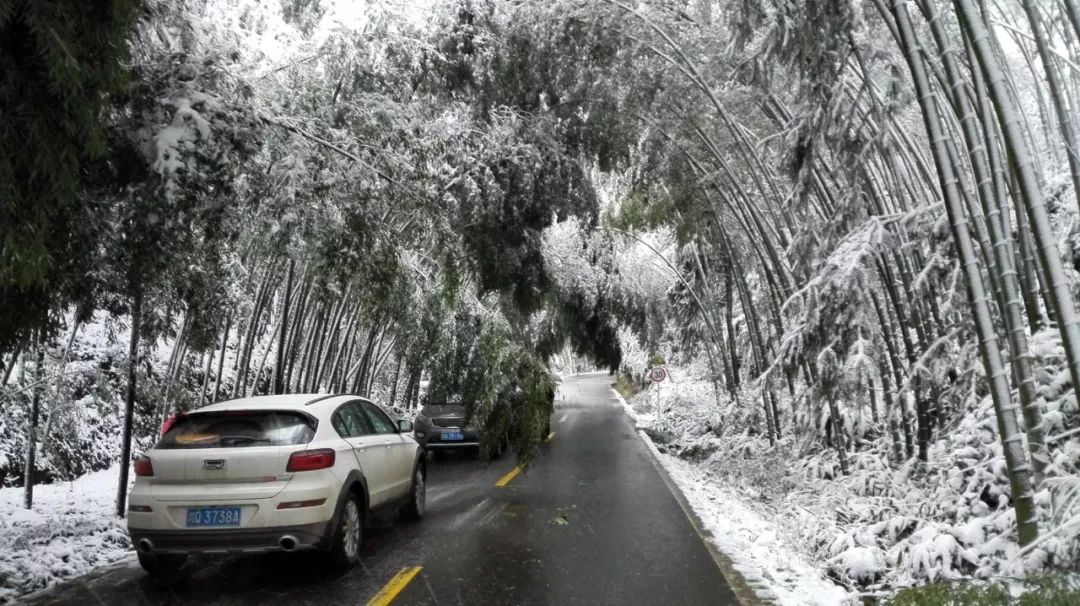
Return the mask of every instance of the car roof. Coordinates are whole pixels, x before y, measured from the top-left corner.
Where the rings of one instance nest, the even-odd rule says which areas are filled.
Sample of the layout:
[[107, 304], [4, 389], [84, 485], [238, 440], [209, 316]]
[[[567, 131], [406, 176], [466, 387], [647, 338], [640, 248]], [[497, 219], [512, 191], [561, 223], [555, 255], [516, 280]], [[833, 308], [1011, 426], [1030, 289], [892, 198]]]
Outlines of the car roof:
[[360, 397], [346, 394], [283, 394], [277, 395], [256, 396], [232, 399], [205, 406], [191, 412], [205, 412], [239, 410], [260, 409], [310, 410], [309, 406], [322, 402], [337, 403], [350, 399], [365, 399]]

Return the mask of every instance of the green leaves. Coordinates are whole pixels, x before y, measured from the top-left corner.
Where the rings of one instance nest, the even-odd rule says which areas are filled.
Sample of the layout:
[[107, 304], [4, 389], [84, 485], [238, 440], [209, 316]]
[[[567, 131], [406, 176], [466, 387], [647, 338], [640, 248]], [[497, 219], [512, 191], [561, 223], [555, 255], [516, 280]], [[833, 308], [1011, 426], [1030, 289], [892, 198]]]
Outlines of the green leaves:
[[0, 8], [0, 178], [0, 351], [7, 350], [34, 328], [44, 326], [46, 316], [71, 302], [71, 294], [85, 274], [70, 271], [79, 266], [61, 258], [72, 252], [93, 249], [94, 235], [80, 228], [81, 210], [72, 211], [80, 185], [82, 164], [103, 152], [102, 119], [105, 100], [123, 84], [128, 45], [139, 2], [123, 0], [105, 5], [75, 1], [45, 2], [2, 0]]

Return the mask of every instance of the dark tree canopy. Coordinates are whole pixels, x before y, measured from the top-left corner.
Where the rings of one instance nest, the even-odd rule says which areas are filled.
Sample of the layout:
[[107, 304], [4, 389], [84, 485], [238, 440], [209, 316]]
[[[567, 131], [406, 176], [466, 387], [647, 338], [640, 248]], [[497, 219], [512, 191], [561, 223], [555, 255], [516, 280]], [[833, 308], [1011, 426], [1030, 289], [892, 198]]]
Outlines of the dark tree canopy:
[[103, 126], [109, 95], [125, 85], [129, 43], [141, 4], [138, 0], [120, 0], [112, 2], [5, 0], [0, 1], [0, 350], [7, 350], [33, 327], [42, 327], [50, 311], [80, 300], [89, 267], [80, 261], [81, 253], [96, 246], [95, 221], [78, 196], [83, 162], [102, 156], [106, 148]]

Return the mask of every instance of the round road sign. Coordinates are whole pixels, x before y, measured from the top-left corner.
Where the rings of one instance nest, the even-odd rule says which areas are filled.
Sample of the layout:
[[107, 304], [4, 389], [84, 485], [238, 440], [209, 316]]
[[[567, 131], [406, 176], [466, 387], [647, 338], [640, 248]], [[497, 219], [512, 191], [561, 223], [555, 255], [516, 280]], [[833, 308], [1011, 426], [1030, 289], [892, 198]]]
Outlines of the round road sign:
[[658, 366], [650, 369], [648, 373], [648, 378], [652, 381], [658, 383], [664, 381], [667, 377], [667, 370], [663, 367]]

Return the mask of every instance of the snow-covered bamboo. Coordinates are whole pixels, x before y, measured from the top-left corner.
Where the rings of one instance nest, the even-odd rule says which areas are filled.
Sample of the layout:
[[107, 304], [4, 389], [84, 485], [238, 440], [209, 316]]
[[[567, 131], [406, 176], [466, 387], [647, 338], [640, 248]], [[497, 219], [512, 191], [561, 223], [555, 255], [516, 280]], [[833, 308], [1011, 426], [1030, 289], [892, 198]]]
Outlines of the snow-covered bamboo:
[[1010, 480], [1020, 542], [1024, 546], [1039, 537], [1031, 480], [1031, 470], [1024, 451], [1018, 422], [986, 295], [958, 189], [958, 181], [944, 145], [945, 134], [940, 121], [938, 106], [926, 75], [924, 61], [904, 0], [893, 0], [892, 9], [903, 43], [903, 48], [912, 76], [924, 123], [931, 145], [953, 237], [964, 272], [967, 292], [980, 345], [980, 352], [989, 381]]

